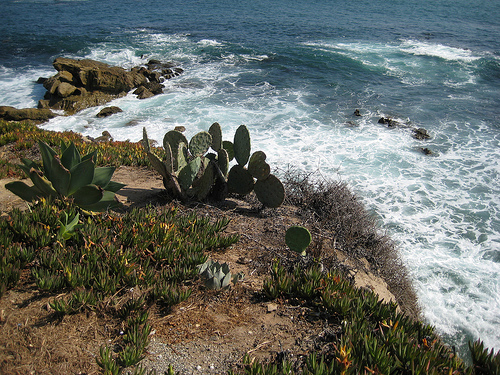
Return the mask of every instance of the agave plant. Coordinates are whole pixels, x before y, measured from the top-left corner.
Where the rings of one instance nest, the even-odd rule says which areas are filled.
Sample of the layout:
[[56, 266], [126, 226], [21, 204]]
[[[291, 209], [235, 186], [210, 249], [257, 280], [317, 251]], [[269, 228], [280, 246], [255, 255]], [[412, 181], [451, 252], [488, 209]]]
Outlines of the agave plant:
[[29, 202], [35, 201], [41, 198], [72, 199], [79, 207], [92, 211], [101, 211], [115, 207], [119, 204], [115, 199], [115, 193], [125, 185], [110, 180], [116, 167], [95, 167], [94, 161], [95, 151], [82, 157], [72, 141], [68, 146], [62, 141], [60, 157], [50, 146], [40, 140], [39, 145], [42, 157], [42, 164], [28, 159], [22, 159], [22, 169], [32, 181], [33, 186], [29, 186], [20, 180], [6, 184], [6, 188], [23, 199]]
[[206, 262], [198, 266], [199, 270], [199, 274], [204, 278], [204, 283], [207, 288], [217, 290], [225, 288], [229, 286], [231, 279], [231, 273], [229, 269], [229, 265], [226, 263], [220, 264], [219, 262], [211, 260], [207, 260]]

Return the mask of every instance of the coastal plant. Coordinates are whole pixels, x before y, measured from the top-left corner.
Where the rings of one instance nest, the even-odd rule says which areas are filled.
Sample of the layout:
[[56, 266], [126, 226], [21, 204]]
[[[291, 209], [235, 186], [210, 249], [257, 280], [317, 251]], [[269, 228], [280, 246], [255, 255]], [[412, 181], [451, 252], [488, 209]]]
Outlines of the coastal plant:
[[[283, 298], [290, 299], [328, 314], [328, 321], [335, 326], [337, 333], [327, 352], [320, 358], [313, 352], [299, 367], [295, 364], [296, 372], [292, 371], [286, 373], [315, 374], [355, 374], [362, 373], [385, 374], [451, 374], [494, 373], [491, 369], [499, 367], [497, 361], [500, 354], [487, 353], [478, 342], [471, 347], [477, 366], [474, 372], [444, 344], [435, 333], [433, 328], [400, 312], [395, 303], [380, 301], [373, 292], [356, 288], [350, 281], [335, 271], [322, 272], [319, 265], [312, 265], [304, 269], [297, 264], [293, 269], [286, 270], [277, 259], [271, 267], [271, 278], [265, 280], [263, 291], [270, 298]], [[245, 369], [245, 374], [279, 374], [279, 368], [286, 368], [279, 362], [266, 365], [255, 363]], [[484, 364], [489, 362], [493, 367]], [[486, 371], [480, 372], [483, 367]]]
[[28, 202], [33, 202], [43, 198], [59, 199], [63, 200], [68, 199], [74, 201], [77, 206], [90, 211], [103, 211], [109, 208], [117, 207], [119, 203], [115, 199], [115, 193], [125, 185], [110, 180], [116, 168], [112, 167], [96, 167], [93, 160], [94, 153], [81, 156], [73, 142], [68, 145], [61, 143], [61, 156], [44, 142], [39, 142], [39, 146], [42, 157], [42, 164], [24, 158], [20, 166], [32, 182], [32, 187], [21, 181], [16, 181], [6, 184], [6, 188]]
[[[254, 190], [258, 199], [264, 206], [273, 208], [280, 206], [284, 199], [284, 190], [283, 186], [277, 177], [271, 174], [269, 165], [265, 162], [266, 154], [259, 150], [250, 157], [251, 144], [249, 132], [246, 126], [242, 125], [236, 131], [233, 142], [222, 140], [222, 131], [219, 123], [213, 123], [207, 132], [199, 132], [189, 140], [179, 131], [173, 130], [166, 133], [163, 140], [164, 158], [160, 159], [151, 149], [145, 128], [143, 132], [143, 145], [150, 163], [162, 175], [165, 188], [175, 196], [185, 199], [195, 198], [201, 201], [209, 197], [219, 200], [225, 199], [227, 192], [243, 195], [249, 194]], [[235, 158], [236, 164], [229, 170], [230, 162]]]
[[469, 342], [469, 347], [472, 359], [472, 365], [475, 374], [480, 375], [487, 374], [496, 375], [500, 374], [500, 350], [495, 353], [493, 349], [490, 351], [486, 348], [481, 340], [478, 340], [474, 342]]
[[[42, 129], [28, 122], [5, 121], [0, 119], [0, 146], [9, 144], [9, 150], [12, 154], [7, 153], [5, 159], [0, 160], [0, 177], [20, 177], [24, 175], [23, 170], [13, 161], [26, 158], [28, 154], [32, 154], [31, 150], [41, 141], [58, 150], [62, 140], [65, 144], [74, 143], [81, 154], [94, 154], [94, 161], [96, 166], [135, 166], [140, 167], [149, 165], [149, 162], [144, 157], [142, 142], [118, 141], [112, 141], [104, 142], [92, 141], [78, 133], [71, 131], [58, 132]], [[155, 151], [161, 155], [162, 149], [157, 148]]]
[[232, 277], [231, 273], [229, 269], [229, 265], [226, 263], [220, 264], [218, 261], [208, 260], [206, 262], [198, 266], [199, 270], [199, 273], [202, 277], [204, 281], [204, 285], [209, 289], [219, 290], [228, 287], [230, 284]]
[[305, 256], [307, 247], [310, 245], [312, 239], [311, 234], [307, 228], [300, 226], [291, 226], [286, 232], [285, 237], [285, 241], [288, 247], [293, 251]]

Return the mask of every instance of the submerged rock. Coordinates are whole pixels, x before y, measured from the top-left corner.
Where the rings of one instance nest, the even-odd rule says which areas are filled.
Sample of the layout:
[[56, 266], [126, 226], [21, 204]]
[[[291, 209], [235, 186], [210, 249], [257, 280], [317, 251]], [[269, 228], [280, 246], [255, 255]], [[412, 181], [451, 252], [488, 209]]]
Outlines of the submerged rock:
[[422, 128], [417, 128], [412, 130], [413, 134], [413, 138], [420, 140], [424, 140], [432, 138], [431, 137], [426, 129]]
[[116, 106], [109, 106], [111, 107], [106, 107], [101, 110], [96, 116], [97, 117], [102, 118], [110, 116], [116, 113], [122, 112], [124, 111], [120, 108]]
[[379, 124], [383, 124], [388, 126], [389, 128], [393, 128], [401, 126], [402, 124], [397, 121], [393, 120], [390, 118], [381, 117], [378, 121]]

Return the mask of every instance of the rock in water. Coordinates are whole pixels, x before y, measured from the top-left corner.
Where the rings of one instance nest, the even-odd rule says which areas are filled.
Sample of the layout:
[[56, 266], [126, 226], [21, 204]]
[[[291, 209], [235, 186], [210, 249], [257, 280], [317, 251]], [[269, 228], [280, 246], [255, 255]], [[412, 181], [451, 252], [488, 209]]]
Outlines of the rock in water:
[[89, 59], [79, 60], [59, 57], [53, 63], [54, 68], [59, 72], [52, 77], [41, 81], [47, 90], [44, 99], [39, 101], [38, 108], [49, 108], [63, 110], [68, 114], [72, 114], [89, 107], [102, 105], [112, 100], [123, 96], [132, 89], [142, 87], [147, 88], [137, 97], [146, 98], [163, 93], [161, 82], [183, 72], [182, 68], [175, 68], [173, 63], [162, 63], [158, 61], [150, 61], [146, 67], [136, 67], [128, 71], [120, 67], [113, 66]]
[[116, 106], [109, 106], [111, 107], [106, 107], [101, 110], [96, 116], [97, 117], [102, 118], [110, 116], [116, 113], [122, 112], [124, 111], [120, 108]]

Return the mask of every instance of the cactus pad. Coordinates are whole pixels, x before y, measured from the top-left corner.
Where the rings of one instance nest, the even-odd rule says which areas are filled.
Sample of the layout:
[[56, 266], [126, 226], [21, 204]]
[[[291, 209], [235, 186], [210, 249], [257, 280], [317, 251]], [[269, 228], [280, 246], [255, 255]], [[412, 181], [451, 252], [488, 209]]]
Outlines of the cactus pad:
[[304, 256], [306, 255], [306, 249], [311, 242], [311, 233], [306, 228], [299, 226], [291, 226], [287, 231], [285, 235], [285, 241], [288, 247], [292, 250]]
[[164, 164], [166, 169], [169, 174], [173, 174], [174, 169], [173, 166], [173, 158], [172, 151], [169, 144], [166, 144], [165, 151]]
[[210, 147], [212, 143], [212, 136], [207, 132], [200, 132], [193, 136], [189, 144], [189, 150], [194, 157], [203, 156], [207, 152]]
[[266, 154], [262, 151], [258, 151], [253, 153], [249, 160], [248, 169], [252, 176], [259, 180], [264, 180], [268, 178], [270, 174], [270, 165], [265, 162], [266, 158]]
[[166, 150], [166, 144], [170, 145], [172, 152], [174, 168], [174, 171], [177, 171], [181, 169], [177, 164], [178, 156], [179, 145], [182, 143], [188, 146], [188, 141], [184, 135], [180, 131], [173, 130], [166, 133], [163, 140], [163, 145]]
[[229, 162], [231, 162], [234, 158], [234, 146], [232, 142], [228, 141], [223, 141], [222, 146], [223, 144], [223, 148], [228, 154]]
[[222, 147], [222, 131], [220, 126], [219, 123], [215, 122], [210, 127], [208, 132], [209, 132], [212, 137], [212, 142], [211, 147], [214, 151], [218, 152]]
[[168, 179], [169, 178], [169, 174], [167, 169], [165, 165], [154, 153], [148, 152], [147, 151], [147, 156], [150, 162], [153, 167], [164, 179]]
[[284, 202], [285, 193], [283, 185], [279, 179], [275, 175], [270, 174], [268, 178], [264, 180], [258, 180], [255, 185], [254, 190], [260, 202], [265, 206], [271, 208], [275, 208], [280, 206]]
[[254, 186], [254, 180], [252, 176], [249, 171], [242, 166], [238, 164], [233, 166], [229, 172], [228, 177], [228, 188], [229, 192], [238, 194], [243, 195], [249, 194], [253, 190]]
[[248, 129], [245, 125], [240, 125], [236, 131], [234, 138], [234, 152], [236, 160], [240, 166], [244, 166], [248, 162], [250, 155], [251, 146], [250, 137]]
[[178, 178], [179, 179], [179, 183], [181, 187], [186, 192], [192, 184], [198, 173], [200, 169], [202, 163], [201, 158], [197, 157], [190, 162], [180, 170]]
[[172, 152], [173, 156], [174, 166], [174, 170], [179, 171], [186, 166], [188, 162], [187, 155], [187, 144], [181, 142], [178, 146], [177, 153], [176, 151], [176, 155], [174, 158], [174, 153]]
[[193, 183], [193, 188], [196, 196], [198, 200], [203, 200], [207, 197], [211, 190], [214, 183], [214, 179], [215, 177], [214, 172], [214, 168], [210, 162], [205, 168], [203, 173], [200, 178], [195, 180]]
[[226, 178], [229, 170], [229, 157], [227, 151], [224, 149], [220, 149], [218, 152], [217, 160], [217, 164], [219, 168]]

